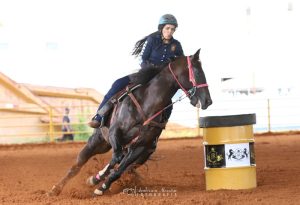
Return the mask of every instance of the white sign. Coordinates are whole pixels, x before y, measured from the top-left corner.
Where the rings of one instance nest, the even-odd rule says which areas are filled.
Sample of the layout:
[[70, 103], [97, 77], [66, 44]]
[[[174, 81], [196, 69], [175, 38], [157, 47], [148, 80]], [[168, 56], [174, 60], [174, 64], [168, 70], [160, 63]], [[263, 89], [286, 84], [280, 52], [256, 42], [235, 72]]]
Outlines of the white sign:
[[233, 167], [250, 166], [250, 152], [249, 143], [241, 143], [239, 144], [225, 144], [225, 153], [226, 163], [226, 167]]

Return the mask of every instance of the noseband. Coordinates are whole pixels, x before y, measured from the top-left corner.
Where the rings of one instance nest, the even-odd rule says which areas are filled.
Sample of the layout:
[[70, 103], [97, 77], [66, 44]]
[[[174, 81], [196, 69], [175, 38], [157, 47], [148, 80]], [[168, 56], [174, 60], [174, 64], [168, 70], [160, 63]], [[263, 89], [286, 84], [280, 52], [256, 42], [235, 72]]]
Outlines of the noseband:
[[192, 83], [193, 87], [187, 91], [182, 85], [179, 81], [172, 69], [171, 67], [171, 63], [169, 63], [169, 69], [172, 75], [176, 81], [177, 83], [187, 96], [190, 98], [195, 94], [197, 88], [206, 87], [208, 87], [208, 84], [206, 83], [201, 84], [197, 84], [194, 73], [190, 57], [188, 56], [187, 55], [187, 60], [189, 72], [189, 81]]

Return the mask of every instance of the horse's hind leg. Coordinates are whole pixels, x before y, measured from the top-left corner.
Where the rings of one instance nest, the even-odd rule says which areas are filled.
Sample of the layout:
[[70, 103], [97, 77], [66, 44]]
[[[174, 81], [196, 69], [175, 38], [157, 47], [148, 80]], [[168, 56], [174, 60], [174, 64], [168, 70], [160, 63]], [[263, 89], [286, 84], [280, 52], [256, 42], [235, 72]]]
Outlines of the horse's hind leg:
[[108, 152], [111, 148], [111, 147], [104, 139], [101, 134], [101, 133], [100, 129], [95, 129], [93, 134], [89, 139], [87, 143], [77, 156], [77, 159], [75, 163], [69, 170], [65, 176], [55, 185], [53, 187], [47, 194], [51, 196], [60, 194], [63, 188], [69, 180], [78, 174], [82, 166], [93, 156], [97, 154], [100, 154]]

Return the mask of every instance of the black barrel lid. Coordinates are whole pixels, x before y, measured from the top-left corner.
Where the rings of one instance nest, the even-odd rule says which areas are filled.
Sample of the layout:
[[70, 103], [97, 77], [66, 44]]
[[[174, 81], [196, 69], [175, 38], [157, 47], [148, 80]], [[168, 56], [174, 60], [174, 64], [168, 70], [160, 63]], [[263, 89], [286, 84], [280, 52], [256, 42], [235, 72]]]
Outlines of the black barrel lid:
[[244, 114], [236, 115], [218, 116], [214, 116], [200, 117], [200, 126], [201, 128], [218, 127], [227, 127], [234, 126], [251, 125], [256, 123], [256, 115], [255, 113], [253, 114]]

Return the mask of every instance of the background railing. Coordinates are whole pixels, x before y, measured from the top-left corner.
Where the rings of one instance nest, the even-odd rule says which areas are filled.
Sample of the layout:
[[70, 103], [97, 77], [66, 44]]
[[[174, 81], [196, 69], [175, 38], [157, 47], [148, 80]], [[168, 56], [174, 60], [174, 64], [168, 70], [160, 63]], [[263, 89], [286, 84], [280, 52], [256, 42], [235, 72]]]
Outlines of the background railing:
[[237, 98], [223, 99], [218, 99], [214, 101], [214, 105], [212, 105], [210, 109], [201, 113], [204, 115], [228, 115], [237, 114], [256, 113], [256, 123], [254, 126], [254, 133], [263, 132], [292, 131], [296, 131], [300, 130], [300, 97], [294, 97], [284, 96], [269, 98], [265, 98], [254, 96], [241, 96]]
[[[205, 116], [228, 115], [239, 114], [256, 113], [257, 122], [254, 126], [254, 133], [263, 132], [289, 131], [300, 130], [300, 98], [285, 97], [269, 98], [270, 99], [245, 97], [246, 98], [226, 99], [216, 99], [211, 107], [205, 111], [192, 107], [186, 98], [185, 103], [178, 103], [174, 105], [173, 112], [167, 127], [162, 134], [161, 138], [182, 137], [193, 137], [202, 135], [202, 129], [199, 128], [198, 122], [199, 116]], [[44, 142], [50, 142], [63, 136], [63, 132], [61, 131], [63, 114], [63, 107], [56, 107], [47, 107], [46, 113], [31, 113], [30, 108], [21, 112], [18, 112], [13, 109], [0, 109], [0, 144], [13, 143]], [[76, 141], [86, 141], [93, 131], [87, 124], [94, 114], [97, 109], [95, 105], [81, 105], [80, 108], [69, 106], [70, 112], [71, 124], [74, 136]]]

